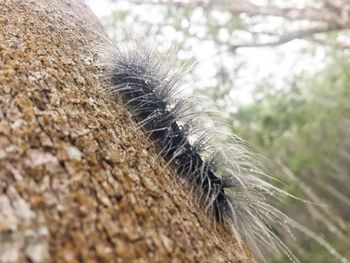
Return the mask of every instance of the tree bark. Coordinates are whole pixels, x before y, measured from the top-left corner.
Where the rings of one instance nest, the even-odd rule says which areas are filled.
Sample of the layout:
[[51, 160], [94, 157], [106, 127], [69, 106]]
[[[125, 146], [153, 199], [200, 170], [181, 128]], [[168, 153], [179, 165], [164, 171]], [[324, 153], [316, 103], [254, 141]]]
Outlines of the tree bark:
[[39, 0], [14, 1], [0, 0], [0, 262], [235, 262], [245, 259], [249, 262], [256, 262], [248, 249], [239, 250], [232, 234], [226, 226], [213, 226], [213, 222], [190, 197], [191, 193], [177, 178], [173, 169], [165, 167], [164, 162], [158, 159], [153, 144], [137, 129], [124, 107], [106, 96], [106, 87], [100, 79], [99, 69], [96, 65], [99, 49], [107, 40], [98, 21], [81, 0]]

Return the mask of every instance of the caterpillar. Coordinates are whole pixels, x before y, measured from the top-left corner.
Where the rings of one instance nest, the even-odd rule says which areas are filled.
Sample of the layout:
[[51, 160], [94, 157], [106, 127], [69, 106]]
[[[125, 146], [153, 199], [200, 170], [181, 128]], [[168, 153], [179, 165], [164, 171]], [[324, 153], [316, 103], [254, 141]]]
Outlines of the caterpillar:
[[[279, 236], [278, 231], [291, 233], [291, 228], [297, 228], [313, 238], [338, 259], [342, 262], [349, 262], [336, 251], [325, 241], [309, 230], [291, 219], [273, 205], [282, 196], [290, 196], [288, 193], [274, 186], [271, 181], [275, 179], [264, 173], [254, 155], [240, 138], [232, 134], [231, 128], [222, 120], [210, 101], [199, 96], [185, 96], [186, 90], [181, 89], [181, 78], [188, 67], [179, 68], [174, 66], [174, 62], [168, 54], [163, 55], [146, 43], [141, 44], [145, 40], [139, 40], [115, 46], [108, 54], [108, 60], [105, 73], [105, 77], [109, 85], [112, 95], [120, 98], [135, 119], [138, 125], [155, 144], [159, 150], [159, 156], [176, 169], [176, 175], [188, 185], [199, 204], [213, 219], [215, 223], [227, 223], [232, 227], [232, 231], [238, 241], [242, 240], [246, 242], [259, 259], [264, 259], [265, 250], [274, 251], [282, 251], [293, 262], [300, 262]], [[206, 105], [206, 111], [196, 109], [198, 104]]]

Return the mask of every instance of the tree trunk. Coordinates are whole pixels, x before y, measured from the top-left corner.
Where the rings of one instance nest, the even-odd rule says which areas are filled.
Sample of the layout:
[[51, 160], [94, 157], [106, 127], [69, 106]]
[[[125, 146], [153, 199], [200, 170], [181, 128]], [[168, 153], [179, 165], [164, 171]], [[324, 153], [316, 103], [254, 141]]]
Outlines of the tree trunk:
[[[81, 0], [39, 0], [14, 1], [0, 0], [0, 262], [206, 262], [237, 262], [239, 258], [244, 258], [229, 230], [224, 226], [213, 227], [212, 220], [188, 197], [192, 194], [177, 178], [173, 170], [164, 166], [164, 162], [158, 159], [153, 144], [139, 131], [135, 131], [135, 125], [122, 105], [108, 98], [104, 92], [106, 88], [99, 78], [99, 71], [95, 63], [98, 52], [97, 47], [101, 47], [106, 38], [98, 21]], [[256, 261], [246, 248], [244, 253], [250, 263]]]

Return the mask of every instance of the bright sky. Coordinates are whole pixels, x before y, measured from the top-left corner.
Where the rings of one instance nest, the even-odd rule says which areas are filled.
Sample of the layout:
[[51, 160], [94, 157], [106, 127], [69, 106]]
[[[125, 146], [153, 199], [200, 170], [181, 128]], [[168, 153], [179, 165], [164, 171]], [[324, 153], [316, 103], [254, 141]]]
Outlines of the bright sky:
[[[283, 83], [291, 77], [291, 72], [297, 73], [306, 72], [310, 72], [311, 69], [316, 70], [322, 67], [325, 56], [323, 48], [317, 49], [313, 57], [303, 56], [301, 61], [300, 50], [306, 46], [305, 42], [301, 40], [295, 40], [285, 45], [275, 48], [257, 48], [239, 49], [235, 61], [230, 57], [222, 62], [226, 65], [230, 65], [244, 62], [244, 66], [235, 76], [235, 86], [240, 87], [232, 90], [230, 96], [234, 102], [246, 104], [251, 101], [251, 93], [254, 87], [265, 79], [273, 80], [275, 87], [280, 88], [284, 86]], [[199, 76], [198, 86], [206, 82], [213, 81], [213, 72], [215, 72], [215, 66], [211, 60], [217, 52], [210, 43], [205, 43], [197, 46], [193, 53], [198, 63], [196, 72]], [[87, 3], [99, 18], [110, 15], [113, 10], [126, 10], [130, 9], [131, 5], [128, 1], [120, 0], [113, 3], [107, 0], [87, 0]], [[139, 15], [151, 20], [156, 21], [163, 18], [157, 12], [157, 10], [145, 9], [145, 7], [137, 7], [137, 11]], [[170, 28], [165, 35], [168, 39], [163, 40], [171, 42], [174, 37], [174, 31]], [[272, 20], [270, 23], [271, 28], [277, 27]], [[303, 0], [295, 0], [302, 5], [305, 1]], [[225, 32], [223, 31], [221, 35], [225, 40]], [[266, 2], [265, 0], [257, 0], [255, 1]]]

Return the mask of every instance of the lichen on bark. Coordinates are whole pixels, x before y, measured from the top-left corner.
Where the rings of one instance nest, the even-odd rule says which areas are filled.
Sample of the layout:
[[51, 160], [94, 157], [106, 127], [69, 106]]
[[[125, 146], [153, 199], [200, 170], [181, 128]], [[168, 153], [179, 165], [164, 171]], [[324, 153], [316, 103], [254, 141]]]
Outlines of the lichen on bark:
[[[224, 226], [215, 228], [210, 218], [189, 198], [190, 192], [176, 178], [172, 169], [166, 168], [161, 160], [154, 162], [157, 155], [153, 145], [136, 127], [125, 108], [105, 95], [106, 88], [100, 79], [99, 69], [96, 65], [97, 46], [103, 46], [104, 34], [98, 21], [82, 1], [59, 0], [45, 1], [0, 1], [0, 262], [210, 262], [237, 262], [242, 256], [232, 235]], [[246, 248], [245, 254], [249, 263], [255, 260]]]

